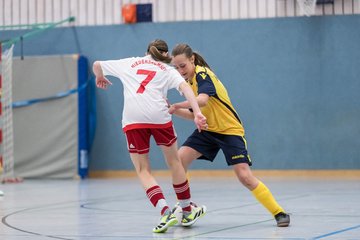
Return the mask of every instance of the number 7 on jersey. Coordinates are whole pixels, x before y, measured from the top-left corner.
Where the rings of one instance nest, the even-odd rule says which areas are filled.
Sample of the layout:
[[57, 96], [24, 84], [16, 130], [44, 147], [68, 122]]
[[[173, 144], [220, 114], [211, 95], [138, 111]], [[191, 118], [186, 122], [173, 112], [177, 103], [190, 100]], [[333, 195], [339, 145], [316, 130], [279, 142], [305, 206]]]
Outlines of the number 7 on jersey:
[[142, 94], [145, 90], [145, 86], [155, 77], [156, 73], [156, 71], [147, 70], [143, 69], [138, 69], [136, 73], [136, 74], [141, 75], [146, 75], [146, 78], [140, 83], [140, 87], [138, 88], [137, 93], [138, 93]]

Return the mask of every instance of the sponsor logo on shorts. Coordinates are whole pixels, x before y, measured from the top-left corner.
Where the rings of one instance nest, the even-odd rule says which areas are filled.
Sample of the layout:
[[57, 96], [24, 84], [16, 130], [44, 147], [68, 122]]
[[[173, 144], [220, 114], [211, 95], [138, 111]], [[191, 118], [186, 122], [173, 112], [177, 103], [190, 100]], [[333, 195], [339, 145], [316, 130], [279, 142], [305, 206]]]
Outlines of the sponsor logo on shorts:
[[136, 147], [132, 144], [130, 144], [129, 148], [133, 148], [132, 149]]
[[245, 158], [245, 156], [241, 154], [239, 155], [232, 156], [232, 160], [233, 159]]

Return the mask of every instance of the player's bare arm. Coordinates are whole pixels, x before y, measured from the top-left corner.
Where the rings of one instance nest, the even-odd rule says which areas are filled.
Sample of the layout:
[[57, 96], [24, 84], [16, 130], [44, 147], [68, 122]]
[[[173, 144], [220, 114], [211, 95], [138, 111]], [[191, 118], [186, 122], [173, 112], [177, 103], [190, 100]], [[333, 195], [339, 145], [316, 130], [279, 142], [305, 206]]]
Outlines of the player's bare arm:
[[198, 104], [197, 99], [194, 94], [190, 86], [185, 82], [184, 82], [180, 85], [180, 89], [183, 93], [187, 101], [182, 103], [184, 103], [190, 105], [188, 108], [191, 107], [193, 111], [194, 117], [194, 122], [200, 132], [201, 130], [202, 129], [207, 129], [206, 117], [201, 113], [200, 108]]
[[[169, 110], [169, 111], [171, 114], [174, 113], [175, 110], [180, 109], [188, 109], [192, 107], [188, 101], [184, 101], [182, 102], [181, 102], [173, 104]], [[200, 108], [206, 106], [209, 99], [209, 95], [202, 93], [196, 97], [197, 102]]]
[[110, 81], [104, 76], [100, 63], [101, 62], [95, 61], [93, 65], [93, 71], [96, 77], [96, 86], [99, 88], [103, 89], [107, 89], [108, 85], [112, 85], [111, 81]]
[[189, 110], [191, 109], [172, 109], [172, 104], [169, 109], [169, 113], [173, 114], [184, 119], [190, 120], [194, 119], [194, 114]]

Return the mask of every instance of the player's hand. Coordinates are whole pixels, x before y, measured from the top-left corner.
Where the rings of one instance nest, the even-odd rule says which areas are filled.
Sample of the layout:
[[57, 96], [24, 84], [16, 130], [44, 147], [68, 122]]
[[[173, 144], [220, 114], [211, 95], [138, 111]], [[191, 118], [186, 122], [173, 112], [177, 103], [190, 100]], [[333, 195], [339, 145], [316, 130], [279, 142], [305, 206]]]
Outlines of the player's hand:
[[107, 79], [107, 78], [103, 76], [101, 77], [96, 77], [96, 86], [99, 88], [103, 89], [107, 89], [108, 86], [113, 84], [112, 83], [112, 82]]
[[174, 105], [169, 105], [169, 107], [167, 108], [169, 108], [168, 112], [171, 114], [173, 114], [176, 110], [177, 109], [175, 105], [173, 104]]
[[196, 114], [194, 119], [195, 125], [196, 125], [199, 132], [201, 132], [201, 130], [207, 130], [208, 126], [208, 125], [206, 121], [206, 117], [201, 113], [197, 113], [199, 114]]
[[167, 99], [169, 98], [163, 97], [163, 99], [164, 99], [166, 103], [166, 107], [169, 108], [171, 107], [171, 104], [169, 100]]
[[176, 107], [175, 104], [172, 105], [167, 98], [164, 98], [167, 104], [168, 110], [169, 113], [172, 114], [176, 111]]
[[175, 102], [175, 104], [169, 104], [171, 103], [167, 100], [169, 99], [166, 99], [168, 110], [169, 108], [168, 112], [171, 114], [174, 114], [175, 112], [178, 108]]

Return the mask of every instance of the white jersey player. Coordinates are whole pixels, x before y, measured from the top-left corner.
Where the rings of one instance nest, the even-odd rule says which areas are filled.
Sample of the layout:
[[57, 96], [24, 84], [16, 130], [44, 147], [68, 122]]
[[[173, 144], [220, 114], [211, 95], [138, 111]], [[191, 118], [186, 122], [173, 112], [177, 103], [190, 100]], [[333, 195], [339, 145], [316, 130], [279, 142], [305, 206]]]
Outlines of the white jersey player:
[[172, 181], [176, 196], [183, 211], [182, 226], [190, 226], [206, 213], [206, 206], [192, 208], [190, 204], [191, 200], [189, 184], [183, 167], [178, 157], [177, 139], [168, 108], [166, 98], [168, 90], [175, 88], [181, 92], [190, 103], [194, 116], [194, 121], [199, 131], [207, 128], [206, 119], [201, 112], [192, 89], [175, 69], [167, 64], [172, 61], [168, 54], [168, 46], [164, 40], [155, 40], [149, 44], [146, 57], [137, 57], [106, 61], [96, 61], [93, 65], [93, 70], [96, 77], [96, 86], [105, 90], [112, 83], [104, 76], [109, 75], [119, 78], [123, 84], [124, 94], [124, 103], [122, 124], [126, 136], [129, 153], [136, 171], [149, 199], [153, 206], [159, 208], [161, 215], [160, 223], [152, 230], [157, 233], [167, 232], [168, 227], [175, 225], [178, 221], [170, 209], [160, 187], [151, 173], [149, 155], [150, 137], [152, 136], [163, 152], [172, 176]]

